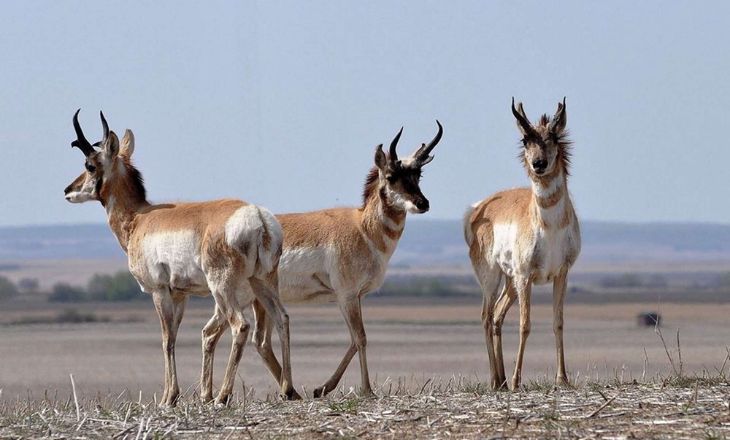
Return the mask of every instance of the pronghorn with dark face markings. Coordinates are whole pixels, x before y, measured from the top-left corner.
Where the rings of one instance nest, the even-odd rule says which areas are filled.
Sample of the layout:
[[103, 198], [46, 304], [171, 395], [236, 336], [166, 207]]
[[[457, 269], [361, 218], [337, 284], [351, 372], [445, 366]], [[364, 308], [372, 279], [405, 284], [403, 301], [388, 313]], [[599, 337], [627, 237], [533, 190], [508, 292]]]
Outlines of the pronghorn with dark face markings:
[[[565, 385], [568, 381], [565, 369], [563, 343], [563, 307], [568, 272], [578, 257], [581, 245], [580, 229], [567, 187], [570, 159], [570, 143], [567, 137], [565, 100], [558, 104], [557, 113], [551, 118], [544, 114], [536, 125], [530, 123], [520, 102], [515, 109], [513, 98], [512, 111], [523, 138], [521, 157], [533, 187], [500, 192], [472, 206], [465, 215], [464, 224], [465, 239], [470, 249], [469, 255], [477, 278], [484, 294], [482, 316], [492, 377], [491, 384], [494, 389], [506, 387], [501, 332], [505, 316], [515, 299], [519, 298], [520, 316], [520, 335], [512, 388], [517, 389], [520, 384], [525, 344], [530, 331], [530, 301], [532, 284], [553, 283], [554, 332], [556, 341], [557, 363], [556, 381]], [[503, 281], [502, 293], [497, 300], [496, 294]]]
[[134, 150], [134, 137], [130, 130], [126, 131], [121, 143], [114, 132], [110, 131], [102, 113], [103, 140], [93, 145], [87, 141], [78, 122], [78, 110], [72, 119], [78, 139], [71, 143], [85, 154], [85, 171], [64, 190], [66, 199], [75, 204], [97, 199], [105, 207], [111, 229], [128, 256], [129, 269], [143, 291], [151, 294], [161, 323], [163, 352], [165, 357], [165, 384], [161, 405], [175, 405], [179, 392], [175, 361], [175, 341], [188, 295], [213, 295], [216, 304], [214, 314], [203, 330], [203, 358], [201, 378], [201, 398], [206, 402], [212, 400], [213, 349], [221, 334], [219, 330], [231, 327], [233, 343], [222, 386], [216, 398], [216, 404], [227, 404], [232, 392], [235, 376], [249, 330], [242, 311], [255, 301], [275, 322], [282, 346], [283, 369], [278, 379], [282, 394], [288, 398], [299, 398], [292, 385], [289, 349], [289, 319], [279, 299], [277, 270], [282, 248], [283, 236], [280, 224], [269, 211], [242, 201], [230, 199], [196, 203], [149, 204], [142, 178], [130, 160]]
[[[407, 212], [424, 213], [429, 210], [429, 203], [419, 187], [422, 167], [434, 159], [430, 154], [440, 140], [443, 132], [441, 124], [437, 120], [438, 132], [431, 142], [424, 144], [410, 156], [399, 159], [396, 149], [402, 130], [394, 137], [386, 156], [381, 145], [376, 148], [375, 165], [368, 174], [364, 187], [362, 205], [358, 208], [339, 208], [303, 213], [276, 215], [284, 230], [284, 247], [279, 269], [281, 299], [286, 303], [305, 302], [333, 299], [337, 302], [350, 332], [351, 344], [333, 375], [312, 393], [317, 398], [335, 389], [351, 360], [358, 352], [361, 372], [361, 394], [372, 395], [366, 356], [366, 335], [362, 321], [361, 298], [381, 286], [390, 259], [404, 230]], [[268, 313], [255, 308], [256, 328], [254, 339], [261, 355], [274, 377], [279, 377], [280, 367], [271, 349]]]

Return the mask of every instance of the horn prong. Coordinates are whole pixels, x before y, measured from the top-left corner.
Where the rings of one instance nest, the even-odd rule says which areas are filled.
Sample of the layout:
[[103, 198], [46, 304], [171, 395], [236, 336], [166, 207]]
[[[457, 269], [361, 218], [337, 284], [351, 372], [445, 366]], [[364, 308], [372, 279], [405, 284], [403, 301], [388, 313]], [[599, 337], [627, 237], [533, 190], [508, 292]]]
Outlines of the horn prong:
[[80, 107], [75, 113], [73, 119], [73, 125], [77, 136], [76, 140], [72, 141], [71, 145], [81, 150], [85, 156], [88, 156], [94, 152], [93, 147], [85, 137], [82, 129], [78, 120], [78, 116], [80, 112]]
[[427, 160], [431, 152], [440, 141], [442, 137], [443, 133], [443, 128], [440, 122], [437, 119], [436, 121], [438, 128], [437, 134], [434, 137], [428, 144], [423, 143], [419, 149], [414, 155], [417, 160], [422, 163]]

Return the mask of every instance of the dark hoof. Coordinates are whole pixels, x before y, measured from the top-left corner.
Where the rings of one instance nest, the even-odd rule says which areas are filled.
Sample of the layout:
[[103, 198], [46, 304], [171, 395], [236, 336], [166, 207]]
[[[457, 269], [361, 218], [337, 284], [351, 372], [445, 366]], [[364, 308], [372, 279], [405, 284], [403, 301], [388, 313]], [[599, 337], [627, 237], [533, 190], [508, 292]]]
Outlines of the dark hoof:
[[377, 398], [377, 396], [372, 390], [368, 389], [369, 390], [361, 390], [359, 393], [360, 397], [363, 398], [367, 399], [370, 398]]
[[219, 395], [215, 400], [215, 406], [219, 408], [227, 407], [230, 403], [232, 399], [230, 394], [226, 394], [228, 395]]
[[302, 400], [302, 398], [293, 388], [281, 394], [282, 399], [287, 401]]
[[313, 391], [313, 397], [315, 398], [319, 398], [323, 397], [328, 393], [326, 392], [325, 391], [325, 386], [320, 386], [322, 387], [315, 388]]

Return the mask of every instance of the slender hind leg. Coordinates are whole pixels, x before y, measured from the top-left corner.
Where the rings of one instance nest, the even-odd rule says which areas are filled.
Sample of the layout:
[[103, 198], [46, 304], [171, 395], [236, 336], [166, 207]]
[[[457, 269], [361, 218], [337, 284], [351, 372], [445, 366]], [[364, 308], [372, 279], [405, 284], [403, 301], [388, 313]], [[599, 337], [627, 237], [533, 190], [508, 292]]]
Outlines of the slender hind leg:
[[250, 326], [239, 307], [232, 307], [230, 311], [226, 311], [228, 315], [228, 322], [231, 329], [232, 337], [232, 345], [228, 363], [225, 372], [224, 378], [219, 392], [215, 401], [217, 405], [227, 405], [232, 394], [236, 374], [245, 346]]
[[477, 278], [480, 284], [483, 294], [483, 299], [481, 319], [485, 334], [486, 347], [490, 366], [491, 378], [490, 386], [494, 389], [498, 389], [501, 384], [497, 375], [496, 360], [494, 345], [494, 326], [493, 319], [496, 294], [501, 283], [502, 275], [500, 270], [496, 268], [481, 273], [477, 272]]
[[200, 383], [200, 396], [203, 403], [209, 402], [213, 400], [213, 369], [214, 351], [221, 336], [228, 327], [228, 323], [220, 308], [216, 305], [214, 314], [202, 330], [202, 349], [203, 355], [201, 376]]
[[271, 319], [276, 327], [279, 336], [282, 352], [282, 364], [279, 382], [281, 394], [288, 400], [298, 400], [302, 398], [296, 391], [293, 386], [290, 356], [290, 340], [289, 317], [279, 298], [278, 289], [278, 280], [276, 270], [263, 279], [253, 278], [249, 280], [253, 289], [256, 299], [265, 310], [267, 315], [267, 319]]
[[510, 309], [517, 297], [511, 277], [507, 277], [501, 294], [498, 299], [495, 306], [494, 321], [494, 344], [497, 381], [500, 389], [507, 389], [508, 385], [505, 373], [502, 340], [502, 330], [505, 317], [509, 309]]
[[556, 378], [557, 385], [568, 385], [569, 383], [566, 372], [564, 356], [563, 335], [563, 310], [567, 281], [567, 271], [563, 271], [554, 279], [553, 294], [553, 319], [554, 317], [553, 327], [556, 344], [557, 365]]
[[264, 307], [258, 300], [254, 300], [252, 307], [253, 307], [255, 322], [255, 329], [253, 337], [253, 341], [261, 358], [264, 362], [267, 368], [280, 386], [281, 374], [282, 369], [274, 354], [271, 342], [272, 321], [268, 319]]
[[355, 354], [357, 353], [357, 345], [352, 340], [349, 347], [332, 376], [321, 386], [313, 390], [313, 397], [317, 398], [325, 396], [330, 392], [335, 389], [341, 378]]
[[367, 396], [373, 395], [372, 389], [370, 384], [366, 353], [367, 340], [362, 318], [360, 298], [357, 296], [349, 296], [343, 295], [338, 297], [339, 305], [351, 335], [351, 344], [333, 375], [320, 387], [314, 390], [314, 397], [320, 397], [325, 395], [336, 388], [354, 355], [357, 351], [359, 355], [361, 375], [361, 394]]

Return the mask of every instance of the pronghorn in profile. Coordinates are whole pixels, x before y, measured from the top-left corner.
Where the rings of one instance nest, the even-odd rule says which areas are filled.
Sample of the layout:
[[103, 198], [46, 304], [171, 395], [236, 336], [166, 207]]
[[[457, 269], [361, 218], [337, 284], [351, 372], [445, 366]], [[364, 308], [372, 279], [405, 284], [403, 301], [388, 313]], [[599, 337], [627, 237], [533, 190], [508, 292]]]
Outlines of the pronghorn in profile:
[[[536, 125], [530, 123], [520, 102], [516, 108], [512, 100], [512, 112], [523, 137], [521, 157], [533, 187], [500, 192], [472, 206], [465, 215], [464, 224], [465, 239], [470, 249], [469, 255], [477, 278], [484, 294], [482, 316], [492, 377], [491, 384], [493, 388], [506, 388], [501, 332], [505, 315], [515, 299], [519, 299], [520, 313], [520, 337], [512, 388], [517, 389], [520, 384], [525, 344], [530, 331], [530, 300], [532, 284], [553, 283], [553, 308], [557, 358], [557, 382], [564, 385], [568, 381], [565, 369], [563, 343], [563, 305], [568, 271], [577, 259], [581, 245], [579, 225], [567, 188], [570, 159], [570, 143], [567, 137], [565, 100], [558, 104], [557, 113], [551, 118], [544, 114]], [[501, 296], [495, 298], [504, 279]]]
[[289, 352], [289, 319], [279, 300], [277, 272], [283, 241], [281, 226], [271, 213], [264, 209], [239, 200], [230, 199], [196, 203], [152, 204], [148, 203], [141, 175], [131, 162], [135, 138], [130, 130], [126, 131], [121, 143], [101, 114], [104, 135], [103, 140], [93, 145], [86, 140], [79, 124], [77, 111], [72, 121], [78, 138], [72, 144], [85, 154], [85, 171], [64, 190], [66, 199], [75, 204], [97, 199], [105, 207], [110, 227], [127, 255], [130, 271], [144, 291], [151, 294], [161, 323], [163, 352], [165, 357], [165, 384], [161, 404], [173, 406], [179, 394], [175, 360], [175, 341], [188, 295], [213, 295], [216, 304], [214, 314], [203, 330], [203, 358], [201, 379], [201, 398], [206, 402], [212, 400], [213, 348], [221, 335], [219, 329], [230, 326], [233, 337], [232, 347], [222, 386], [216, 398], [216, 404], [226, 404], [232, 392], [236, 372], [250, 327], [242, 312], [256, 300], [276, 324], [282, 346], [283, 370], [279, 379], [282, 394], [288, 398], [299, 398], [292, 385]]
[[[438, 132], [431, 142], [423, 145], [410, 156], [399, 159], [396, 149], [402, 130], [394, 137], [386, 156], [381, 144], [375, 150], [375, 165], [370, 171], [365, 181], [362, 206], [358, 208], [337, 208], [305, 213], [285, 214], [276, 216], [284, 229], [284, 246], [279, 269], [280, 291], [283, 302], [306, 302], [332, 298], [337, 302], [350, 332], [351, 344], [333, 375], [321, 386], [312, 391], [315, 397], [320, 397], [335, 389], [355, 353], [359, 353], [362, 395], [372, 395], [366, 353], [366, 339], [361, 310], [361, 297], [379, 288], [382, 284], [388, 262], [404, 229], [407, 212], [426, 213], [430, 204], [419, 188], [422, 167], [434, 159], [430, 154], [442, 137], [442, 126], [437, 120]], [[261, 355], [274, 377], [279, 377], [280, 367], [271, 349], [268, 313], [255, 308], [256, 321], [255, 341]]]

